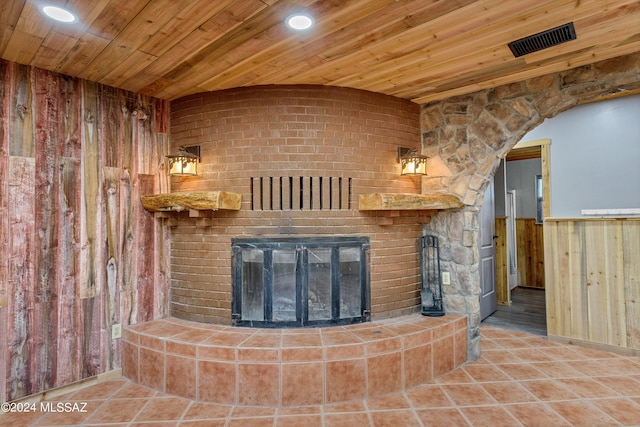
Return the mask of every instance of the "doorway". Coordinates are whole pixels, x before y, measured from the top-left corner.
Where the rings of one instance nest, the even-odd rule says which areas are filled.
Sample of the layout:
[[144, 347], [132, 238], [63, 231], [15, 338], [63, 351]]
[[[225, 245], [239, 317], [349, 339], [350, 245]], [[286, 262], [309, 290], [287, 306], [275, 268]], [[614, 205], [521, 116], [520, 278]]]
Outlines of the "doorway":
[[542, 227], [542, 220], [550, 215], [548, 158], [550, 139], [518, 143], [502, 163], [496, 174], [495, 181], [496, 216], [495, 221], [496, 247], [496, 286], [498, 298], [497, 310], [482, 323], [525, 331], [540, 335], [546, 335], [546, 320], [544, 278], [544, 241]]
[[536, 335], [547, 336], [546, 317], [545, 293], [543, 289], [539, 289], [523, 287], [516, 287], [511, 291], [512, 301], [512, 305], [498, 305], [496, 311], [482, 322], [483, 325], [529, 333]]

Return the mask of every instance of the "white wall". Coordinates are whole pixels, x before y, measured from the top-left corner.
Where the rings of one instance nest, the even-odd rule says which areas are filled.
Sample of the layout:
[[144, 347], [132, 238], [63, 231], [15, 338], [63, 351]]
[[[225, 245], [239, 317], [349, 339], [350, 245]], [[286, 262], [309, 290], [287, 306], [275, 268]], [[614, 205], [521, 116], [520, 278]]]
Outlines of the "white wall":
[[551, 139], [550, 177], [551, 181], [551, 217], [582, 217], [581, 209], [640, 208], [640, 94], [621, 98], [578, 106], [547, 120], [523, 137], [522, 142], [547, 138]]
[[526, 160], [510, 161], [506, 162], [506, 184], [508, 190], [516, 190], [516, 218], [536, 218], [537, 202], [535, 188], [535, 179], [536, 175], [541, 175], [541, 159], [530, 159]]

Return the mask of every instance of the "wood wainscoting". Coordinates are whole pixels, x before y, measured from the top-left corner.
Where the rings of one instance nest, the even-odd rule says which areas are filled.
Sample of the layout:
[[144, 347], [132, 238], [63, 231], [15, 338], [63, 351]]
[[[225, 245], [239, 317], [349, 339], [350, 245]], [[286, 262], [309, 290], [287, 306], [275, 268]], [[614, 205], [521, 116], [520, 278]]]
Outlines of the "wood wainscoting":
[[546, 299], [548, 335], [568, 340], [627, 350], [635, 354], [640, 354], [640, 218], [612, 219], [581, 219], [546, 219], [544, 225], [545, 258], [546, 262]]

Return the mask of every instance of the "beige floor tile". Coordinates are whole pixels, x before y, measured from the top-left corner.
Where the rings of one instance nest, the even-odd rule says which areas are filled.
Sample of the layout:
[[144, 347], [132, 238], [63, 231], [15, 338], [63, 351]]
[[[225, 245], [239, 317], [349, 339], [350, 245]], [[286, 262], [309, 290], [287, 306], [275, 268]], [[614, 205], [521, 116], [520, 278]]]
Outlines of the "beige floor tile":
[[548, 378], [548, 375], [541, 371], [535, 368], [534, 365], [525, 363], [512, 363], [510, 364], [498, 364], [497, 366], [508, 375], [512, 378], [516, 380], [528, 380]]
[[537, 398], [525, 388], [517, 382], [513, 381], [514, 382], [495, 382], [482, 384], [482, 387], [499, 402], [503, 404], [512, 403], [520, 403], [537, 401]]
[[482, 405], [486, 405], [497, 404], [497, 401], [488, 393], [484, 389], [480, 384], [448, 384], [442, 386], [443, 391], [452, 399], [455, 404], [459, 406]]
[[374, 411], [370, 413], [371, 420], [374, 427], [391, 427], [395, 426], [412, 427], [421, 427], [420, 422], [414, 412], [410, 410], [390, 410], [386, 411]]
[[571, 378], [567, 379], [559, 379], [558, 382], [571, 390], [583, 398], [597, 398], [618, 397], [620, 394], [604, 386], [590, 378]]
[[508, 412], [500, 406], [478, 406], [474, 407], [470, 407], [460, 408], [460, 410], [467, 419], [471, 421], [474, 427], [493, 427], [497, 426], [504, 427], [520, 427], [520, 423]]
[[449, 373], [441, 376], [436, 379], [436, 382], [440, 384], [451, 384], [468, 383], [472, 383], [474, 382], [473, 378], [466, 373], [463, 369], [457, 369]]
[[420, 409], [416, 411], [419, 417], [425, 426], [452, 427], [461, 427], [470, 425], [464, 416], [463, 416], [458, 408], [436, 408], [434, 409]]
[[552, 361], [532, 363], [532, 366], [536, 369], [542, 372], [546, 375], [553, 378], [567, 378], [584, 377], [584, 374], [571, 367], [570, 365], [563, 361], [559, 361]]
[[145, 406], [150, 400], [144, 398], [140, 399], [120, 399], [108, 400], [89, 417], [87, 422], [95, 424], [103, 423], [104, 424], [122, 422], [129, 422], [135, 419], [137, 415]]
[[477, 382], [505, 381], [511, 380], [503, 371], [492, 365], [480, 365], [470, 364], [461, 368]]
[[387, 395], [370, 399], [365, 402], [369, 411], [378, 410], [403, 409], [410, 407], [409, 403], [405, 397], [404, 393], [395, 393]]
[[624, 425], [629, 426], [640, 424], [640, 403], [634, 402], [633, 400], [624, 398], [615, 398], [611, 399], [603, 399], [593, 400], [592, 403], [612, 418]]
[[637, 380], [631, 377], [621, 376], [613, 376], [609, 377], [600, 377], [595, 379], [598, 383], [602, 384], [611, 389], [616, 391], [622, 395], [631, 396], [640, 396], [640, 381]]
[[578, 399], [581, 397], [557, 381], [552, 379], [547, 380], [539, 380], [523, 381], [521, 383], [525, 388], [539, 399], [545, 401], [556, 401], [574, 399]]
[[567, 427], [571, 426], [568, 421], [561, 417], [545, 404], [539, 403], [529, 403], [525, 404], [505, 405], [505, 409], [511, 413], [524, 427]]
[[[225, 419], [213, 419], [209, 420], [191, 420], [181, 421], [179, 424], [180, 427], [225, 427], [227, 420]], [[145, 426], [146, 427], [150, 426], [147, 423]]]
[[214, 404], [213, 403], [193, 402], [189, 407], [184, 417], [184, 420], [220, 419], [226, 419], [230, 415], [232, 407], [231, 406]]
[[332, 413], [324, 415], [324, 423], [325, 427], [360, 427], [371, 426], [369, 414], [365, 412], [356, 412], [354, 413]]
[[613, 426], [617, 424], [615, 420], [606, 414], [593, 404], [587, 401], [564, 401], [562, 402], [550, 402], [549, 406], [568, 421], [575, 426]]
[[158, 397], [150, 400], [148, 403], [136, 417], [134, 421], [138, 422], [147, 421], [151, 421], [155, 422], [164, 421], [180, 420], [183, 416], [192, 401], [183, 398], [169, 397]]
[[483, 358], [492, 363], [498, 364], [503, 363], [519, 363], [524, 362], [519, 357], [506, 349], [501, 350], [494, 350], [486, 351], [482, 353]]
[[227, 427], [273, 427], [276, 418], [270, 417], [258, 417], [256, 418], [233, 418], [228, 421]]
[[448, 407], [454, 406], [453, 402], [447, 395], [439, 385], [428, 384], [428, 385], [419, 386], [405, 393], [414, 408], [425, 408]]
[[276, 427], [298, 427], [302, 426], [307, 427], [323, 427], [322, 415], [317, 414], [315, 415], [306, 415], [284, 416], [279, 416], [276, 420]]

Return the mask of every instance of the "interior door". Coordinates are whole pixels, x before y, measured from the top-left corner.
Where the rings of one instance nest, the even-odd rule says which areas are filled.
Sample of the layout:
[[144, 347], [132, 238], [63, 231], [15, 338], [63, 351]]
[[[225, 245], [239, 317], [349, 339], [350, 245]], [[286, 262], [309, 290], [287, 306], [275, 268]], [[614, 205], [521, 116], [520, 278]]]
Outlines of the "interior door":
[[495, 225], [495, 212], [494, 183], [492, 179], [486, 190], [483, 205], [480, 210], [479, 215], [479, 237], [478, 241], [479, 249], [479, 266], [481, 293], [480, 296], [480, 309], [481, 319], [484, 319], [496, 311], [497, 307], [496, 279], [495, 272], [495, 247], [494, 243]]

